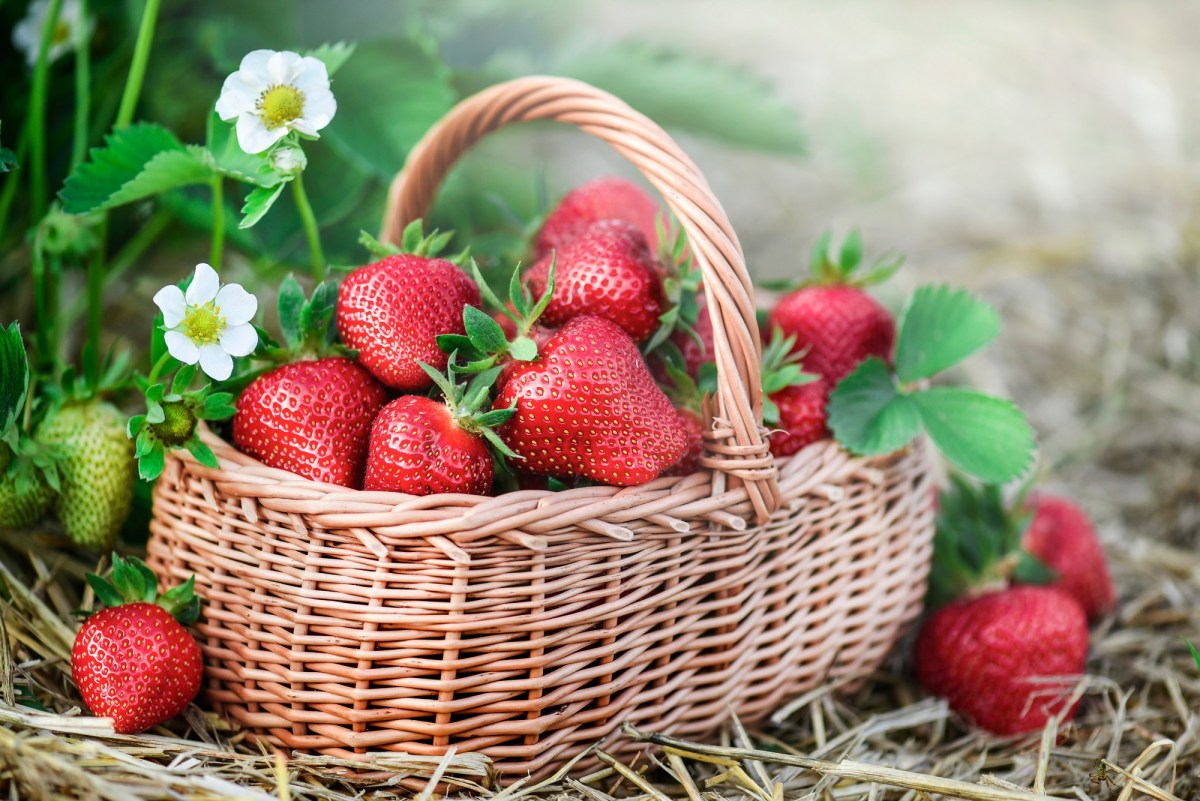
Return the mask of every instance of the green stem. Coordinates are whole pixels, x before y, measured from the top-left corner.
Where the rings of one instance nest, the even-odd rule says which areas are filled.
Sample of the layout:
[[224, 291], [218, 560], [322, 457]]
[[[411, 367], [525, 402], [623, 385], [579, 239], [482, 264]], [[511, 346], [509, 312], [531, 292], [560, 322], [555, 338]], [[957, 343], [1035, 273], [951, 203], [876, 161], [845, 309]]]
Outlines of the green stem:
[[41, 34], [38, 56], [33, 73], [29, 114], [29, 126], [31, 145], [31, 220], [35, 222], [41, 219], [46, 211], [46, 168], [45, 113], [47, 100], [49, 73], [49, 53], [63, 0], [52, 0]]
[[[163, 209], [158, 209], [138, 230], [113, 257], [108, 264], [108, 268], [104, 273], [104, 283], [106, 288], [133, 266], [168, 227], [172, 219], [171, 214]], [[78, 294], [63, 314], [64, 325], [69, 329], [87, 310], [88, 296]]]
[[44, 368], [50, 364], [48, 357], [50, 350], [50, 317], [47, 301], [47, 289], [44, 253], [42, 247], [42, 234], [40, 226], [35, 233], [31, 256], [32, 275], [35, 307], [35, 338], [37, 350], [37, 363]]
[[172, 358], [169, 351], [165, 351], [159, 358], [153, 367], [147, 379], [148, 384], [152, 386], [157, 382], [161, 373], [164, 368]]
[[90, 56], [89, 37], [87, 36], [88, 0], [80, 0], [80, 21], [76, 33], [75, 78], [75, 108], [74, 131], [71, 160], [72, 169], [82, 161], [85, 156], [89, 133], [90, 97]]
[[215, 172], [211, 180], [213, 209], [213, 220], [212, 243], [210, 259], [210, 267], [219, 272], [221, 268], [223, 246], [225, 235], [225, 220], [223, 200], [223, 176]]
[[[0, 193], [0, 244], [3, 244], [4, 235], [8, 233], [7, 221], [22, 177], [18, 172], [7, 174], [3, 189]], [[28, 139], [28, 123], [22, 129], [15, 149], [15, 153], [18, 163], [24, 163], [24, 158], [27, 151]]]
[[114, 125], [114, 129], [121, 129], [128, 126], [132, 121], [143, 82], [147, 65], [159, 8], [161, 0], [146, 0], [145, 6], [128, 76]]
[[315, 217], [303, 186], [302, 174], [298, 173], [292, 181], [296, 204], [305, 230], [312, 259], [312, 271], [315, 284], [319, 284], [325, 279], [325, 261], [319, 237], [319, 231]]

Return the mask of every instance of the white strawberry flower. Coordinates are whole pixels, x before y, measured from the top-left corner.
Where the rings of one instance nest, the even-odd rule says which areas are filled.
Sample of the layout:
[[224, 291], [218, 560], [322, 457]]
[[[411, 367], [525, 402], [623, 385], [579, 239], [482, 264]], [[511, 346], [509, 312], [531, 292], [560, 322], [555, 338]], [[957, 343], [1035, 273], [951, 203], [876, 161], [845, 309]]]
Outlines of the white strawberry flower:
[[[59, 11], [47, 56], [48, 62], [52, 63], [68, 51], [74, 49], [91, 34], [91, 19], [84, 19], [80, 0], [64, 0]], [[51, 0], [34, 0], [29, 6], [24, 17], [13, 27], [12, 38], [14, 45], [25, 53], [27, 63], [31, 66], [36, 64], [43, 30], [50, 10]]]
[[232, 372], [232, 357], [246, 356], [254, 351], [258, 343], [258, 333], [250, 322], [257, 310], [257, 299], [238, 284], [220, 285], [218, 275], [209, 264], [201, 263], [196, 266], [195, 275], [185, 294], [178, 286], [170, 285], [159, 290], [153, 299], [164, 315], [165, 342], [170, 355], [186, 364], [199, 364], [204, 373], [215, 380], [226, 380]]
[[330, 88], [330, 82], [325, 64], [315, 57], [304, 57], [289, 51], [255, 50], [244, 56], [238, 71], [226, 78], [215, 109], [223, 120], [237, 119], [236, 129], [239, 144], [246, 153], [262, 153], [292, 131], [317, 139], [318, 131], [328, 125], [336, 112], [336, 102]]

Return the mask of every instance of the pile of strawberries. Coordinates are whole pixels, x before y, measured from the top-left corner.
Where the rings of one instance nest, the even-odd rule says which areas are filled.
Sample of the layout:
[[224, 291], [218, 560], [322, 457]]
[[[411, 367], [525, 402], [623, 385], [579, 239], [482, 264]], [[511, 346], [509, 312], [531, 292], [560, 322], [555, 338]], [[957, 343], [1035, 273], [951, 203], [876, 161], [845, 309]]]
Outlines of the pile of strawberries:
[[[480, 276], [439, 255], [449, 237], [423, 234], [418, 225], [405, 232], [403, 247], [349, 273], [336, 291], [320, 287], [310, 302], [281, 296], [281, 318], [290, 349], [280, 351], [284, 364], [257, 378], [239, 397], [231, 431], [235, 446], [270, 466], [346, 487], [417, 494], [450, 493], [489, 494], [513, 488], [596, 482], [620, 486], [641, 485], [661, 475], [693, 472], [702, 453], [700, 397], [715, 388], [712, 329], [701, 281], [681, 237], [669, 237], [659, 206], [635, 184], [607, 177], [576, 188], [549, 214], [533, 241], [531, 267], [512, 276], [507, 301], [498, 298]], [[784, 457], [827, 435], [825, 407], [831, 387], [869, 355], [888, 359], [896, 331], [891, 316], [849, 279], [853, 266], [828, 264], [825, 279], [790, 294], [769, 313], [774, 339], [767, 349], [764, 380], [772, 450]]]
[[1088, 515], [1071, 500], [1044, 492], [1006, 504], [996, 486], [976, 487], [958, 479], [940, 498], [929, 606], [933, 608], [921, 627], [913, 649], [917, 679], [930, 691], [947, 699], [952, 708], [980, 727], [997, 734], [1013, 735], [1042, 729], [1053, 716], [1064, 722], [1074, 717], [1080, 701], [1072, 692], [1084, 673], [1089, 639], [1089, 624], [1105, 616], [1114, 607], [1114, 590], [1102, 548]]

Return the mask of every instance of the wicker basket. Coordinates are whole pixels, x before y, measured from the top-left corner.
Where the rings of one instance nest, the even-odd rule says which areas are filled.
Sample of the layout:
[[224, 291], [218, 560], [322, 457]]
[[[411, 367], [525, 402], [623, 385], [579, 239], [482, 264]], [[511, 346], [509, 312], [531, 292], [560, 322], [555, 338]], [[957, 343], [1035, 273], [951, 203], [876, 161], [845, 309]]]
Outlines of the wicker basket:
[[788, 698], [826, 682], [875, 670], [920, 607], [931, 553], [930, 461], [921, 445], [884, 458], [854, 459], [826, 440], [776, 464], [769, 455], [761, 426], [760, 347], [751, 285], [737, 238], [702, 175], [661, 128], [606, 93], [575, 81], [536, 76], [493, 87], [459, 104], [415, 149], [393, 188], [383, 236], [394, 241], [407, 221], [424, 215], [445, 172], [479, 137], [511, 123], [547, 118], [571, 123], [609, 143], [640, 169], [678, 218], [703, 271], [720, 375], [702, 472], [634, 487], [515, 492], [496, 497], [441, 495], [425, 497], [347, 490], [267, 467], [209, 435], [221, 467], [212, 470], [175, 451], [157, 485], [149, 551], [152, 566], [172, 583], [194, 573], [208, 606], [198, 631], [207, 661], [206, 696], [216, 710], [272, 744], [346, 758], [384, 750], [439, 756], [449, 747], [488, 753], [501, 773], [542, 775], [624, 721], [689, 737], [711, 736], [732, 705], [747, 723], [760, 720]]

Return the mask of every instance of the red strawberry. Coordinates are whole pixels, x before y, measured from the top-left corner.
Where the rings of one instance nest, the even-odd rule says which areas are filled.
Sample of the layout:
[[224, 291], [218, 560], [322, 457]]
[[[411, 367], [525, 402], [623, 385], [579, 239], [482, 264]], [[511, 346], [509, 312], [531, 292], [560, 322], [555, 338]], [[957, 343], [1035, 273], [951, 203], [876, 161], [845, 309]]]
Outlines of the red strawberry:
[[[1057, 589], [1042, 587], [1018, 587], [956, 601], [935, 611], [923, 624], [913, 647], [917, 677], [927, 690], [948, 700], [951, 707], [982, 728], [1002, 736], [1041, 729], [1051, 716], [1061, 713], [1073, 684], [1069, 679], [1059, 682], [1045, 682], [1037, 677], [1076, 676], [1084, 672], [1088, 641], [1087, 618], [1076, 600]], [[1075, 706], [1066, 711], [1064, 719], [1072, 718]]]
[[1111, 610], [1115, 601], [1113, 584], [1110, 578], [1104, 551], [1097, 538], [1096, 533], [1086, 513], [1071, 501], [1054, 495], [1039, 493], [1031, 499], [1033, 518], [1021, 542], [1024, 548], [1058, 574], [1058, 580], [1054, 584], [1075, 598], [1081, 605], [1090, 620], [1096, 620]]
[[421, 392], [432, 384], [417, 362], [424, 361], [439, 370], [445, 370], [448, 356], [437, 347], [437, 336], [443, 334], [463, 334], [463, 306], [481, 306], [480, 291], [471, 278], [449, 261], [410, 254], [398, 254], [355, 270], [342, 282], [337, 305], [337, 327], [346, 346], [358, 350], [358, 360], [377, 378], [391, 388], [405, 392]]
[[366, 369], [343, 357], [329, 357], [283, 365], [255, 379], [240, 395], [233, 421], [233, 440], [239, 450], [257, 458], [269, 466], [293, 472], [313, 480], [355, 488], [360, 488], [372, 420], [387, 401], [387, 392]]
[[661, 474], [668, 476], [685, 476], [695, 472], [701, 468], [700, 460], [704, 453], [704, 442], [703, 438], [704, 428], [700, 415], [689, 409], [678, 409], [677, 413], [686, 434], [687, 445], [683, 454], [675, 464]]
[[506, 456], [514, 456], [490, 428], [509, 419], [514, 412], [510, 409], [484, 410], [491, 388], [502, 368], [494, 367], [475, 376], [468, 385], [457, 383], [457, 371], [452, 357], [446, 376], [426, 366], [426, 371], [442, 392], [443, 403], [424, 396], [403, 396], [383, 407], [372, 426], [364, 489], [403, 492], [415, 495], [445, 493], [488, 494], [492, 486], [494, 471], [489, 442]]
[[889, 312], [858, 287], [846, 285], [815, 285], [802, 288], [783, 297], [769, 314], [768, 327], [777, 327], [787, 335], [796, 337], [795, 349], [804, 354], [805, 368], [835, 384], [853, 370], [858, 363], [871, 356], [877, 356], [889, 363], [895, 336], [895, 324]]
[[854, 275], [863, 255], [858, 232], [852, 232], [844, 242], [836, 259], [829, 253], [829, 235], [824, 236], [814, 250], [812, 269], [815, 277], [812, 282], [784, 296], [769, 313], [767, 330], [778, 327], [785, 335], [796, 337], [794, 348], [803, 354], [806, 371], [823, 376], [833, 387], [867, 357], [876, 356], [890, 364], [895, 335], [895, 323], [889, 312], [867, 294], [862, 287], [886, 279], [900, 266], [896, 259], [879, 261], [870, 273], [860, 278]]
[[645, 237], [631, 224], [616, 219], [593, 224], [567, 247], [541, 259], [527, 273], [525, 280], [536, 297], [546, 291], [551, 263], [555, 266], [555, 289], [541, 319], [547, 325], [560, 325], [577, 316], [587, 314], [602, 317], [618, 324], [637, 342], [647, 339], [659, 325], [659, 317], [666, 308], [661, 266], [648, 248]]
[[772, 433], [769, 440], [771, 452], [778, 457], [791, 456], [808, 445], [828, 437], [826, 406], [828, 401], [828, 384], [824, 378], [806, 383], [790, 386], [771, 394], [770, 398], [778, 409], [778, 431]]
[[633, 340], [617, 325], [602, 318], [585, 315], [570, 320], [549, 340], [536, 360], [518, 365], [501, 389], [494, 404], [501, 409], [516, 404], [516, 415], [499, 429], [502, 440], [523, 459], [522, 470], [538, 474], [587, 477], [613, 485], [626, 486], [647, 483], [678, 460], [686, 448], [686, 433], [672, 404], [654, 382]]
[[180, 714], [198, 693], [203, 675], [203, 658], [198, 644], [176, 618], [189, 622], [198, 614], [199, 604], [193, 593], [191, 580], [158, 597], [155, 575], [135, 558], [125, 563], [115, 554], [112, 585], [91, 574], [88, 578], [100, 599], [111, 606], [87, 618], [76, 637], [71, 658], [73, 678], [88, 708], [98, 716], [111, 717], [117, 734], [141, 733]]
[[661, 211], [657, 203], [637, 185], [622, 178], [606, 177], [583, 184], [567, 194], [546, 219], [536, 237], [534, 245], [534, 261], [540, 260], [555, 250], [561, 251], [570, 245], [595, 222], [612, 219], [623, 220], [637, 227], [656, 252], [658, 246], [657, 235], [657, 219]]

